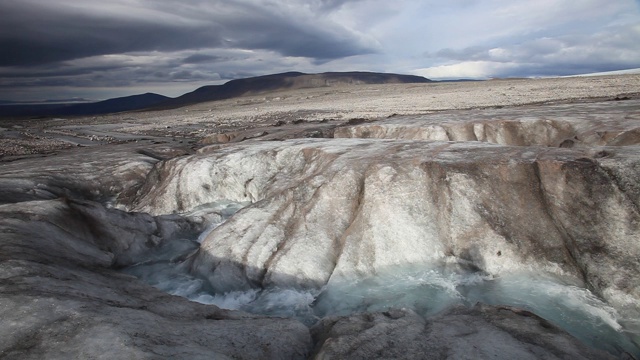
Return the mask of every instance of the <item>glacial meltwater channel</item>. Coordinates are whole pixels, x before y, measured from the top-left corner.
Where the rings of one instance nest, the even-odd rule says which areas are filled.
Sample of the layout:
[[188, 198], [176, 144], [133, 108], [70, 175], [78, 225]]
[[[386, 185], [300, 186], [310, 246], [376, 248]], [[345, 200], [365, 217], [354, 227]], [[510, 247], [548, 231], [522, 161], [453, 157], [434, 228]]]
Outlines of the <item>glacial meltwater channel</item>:
[[[196, 240], [171, 241], [167, 246], [157, 248], [149, 254], [148, 260], [122, 270], [163, 291], [206, 304], [214, 304], [222, 308], [239, 310], [258, 314], [296, 318], [307, 325], [312, 325], [323, 317], [333, 315], [350, 315], [355, 313], [384, 311], [390, 308], [408, 308], [426, 317], [432, 316], [454, 305], [472, 306], [479, 302], [491, 305], [506, 305], [518, 307], [532, 312], [562, 328], [583, 342], [615, 354], [627, 352], [640, 359], [640, 349], [636, 343], [640, 336], [638, 319], [621, 319], [615, 310], [588, 290], [549, 274], [539, 274], [527, 272], [515, 273], [506, 276], [494, 277], [452, 257], [438, 263], [396, 267], [366, 278], [332, 280], [323, 288], [312, 290], [303, 290], [291, 288], [269, 288], [221, 293], [210, 292], [206, 281], [189, 273], [188, 256], [197, 250], [198, 244], [219, 223], [215, 223]], [[235, 204], [217, 204], [222, 221], [242, 206]]]

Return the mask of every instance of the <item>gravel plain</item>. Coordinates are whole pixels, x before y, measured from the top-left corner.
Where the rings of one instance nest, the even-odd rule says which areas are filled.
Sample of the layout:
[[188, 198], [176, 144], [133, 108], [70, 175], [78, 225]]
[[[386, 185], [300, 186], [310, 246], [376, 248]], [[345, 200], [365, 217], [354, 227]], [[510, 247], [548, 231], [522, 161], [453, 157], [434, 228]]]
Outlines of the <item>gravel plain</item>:
[[[513, 79], [470, 82], [439, 82], [419, 84], [346, 85], [243, 95], [238, 98], [198, 104], [172, 110], [132, 112], [90, 117], [40, 119], [0, 119], [0, 161], [11, 161], [27, 156], [49, 154], [67, 148], [139, 141], [179, 143], [196, 147], [199, 142], [224, 134], [263, 130], [284, 124], [341, 123], [356, 119], [373, 120], [392, 116], [425, 114], [437, 111], [503, 107], [569, 102], [584, 102], [610, 100], [621, 100], [640, 97], [640, 74], [605, 76], [532, 79]], [[241, 136], [235, 141], [256, 136]]]

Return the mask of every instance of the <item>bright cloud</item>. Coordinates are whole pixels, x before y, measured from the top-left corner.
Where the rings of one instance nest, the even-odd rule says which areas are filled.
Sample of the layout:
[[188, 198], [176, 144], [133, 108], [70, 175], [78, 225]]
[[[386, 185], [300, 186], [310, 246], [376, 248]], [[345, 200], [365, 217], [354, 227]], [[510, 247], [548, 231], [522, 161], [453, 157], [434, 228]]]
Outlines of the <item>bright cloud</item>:
[[486, 79], [491, 78], [493, 74], [510, 71], [518, 66], [517, 64], [500, 62], [484, 61], [465, 61], [453, 64], [436, 66], [422, 69], [418, 69], [414, 71], [417, 74], [428, 78], [441, 80], [446, 79]]
[[568, 75], [640, 67], [640, 48], [634, 44], [640, 44], [640, 25], [627, 25], [610, 27], [601, 32], [589, 35], [565, 35], [554, 38], [545, 37], [493, 48], [472, 47], [461, 49], [443, 49], [434, 54], [427, 54], [427, 56], [442, 64], [425, 68], [417, 69], [413, 72], [436, 79], [463, 77], [480, 78], [520, 76], [537, 76]]

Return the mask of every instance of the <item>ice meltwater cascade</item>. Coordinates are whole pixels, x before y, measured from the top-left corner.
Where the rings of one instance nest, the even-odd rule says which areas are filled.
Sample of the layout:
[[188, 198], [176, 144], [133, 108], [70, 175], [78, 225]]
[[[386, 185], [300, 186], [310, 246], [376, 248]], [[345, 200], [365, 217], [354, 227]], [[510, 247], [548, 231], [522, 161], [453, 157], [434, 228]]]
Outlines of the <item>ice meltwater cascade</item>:
[[528, 310], [558, 326], [584, 342], [614, 354], [625, 352], [638, 356], [640, 351], [634, 340], [638, 340], [638, 319], [622, 319], [614, 309], [588, 290], [554, 275], [523, 271], [505, 276], [494, 276], [478, 269], [466, 261], [451, 257], [438, 262], [391, 267], [372, 276], [354, 279], [338, 278], [317, 289], [303, 289], [292, 287], [258, 287], [241, 291], [213, 291], [205, 279], [191, 274], [189, 270], [190, 256], [207, 235], [246, 204], [223, 201], [200, 208], [221, 214], [219, 221], [213, 223], [197, 238], [171, 242], [171, 246], [158, 248], [148, 254], [148, 259], [122, 270], [161, 290], [205, 304], [213, 304], [221, 308], [245, 311], [251, 313], [282, 317], [292, 317], [310, 326], [325, 316], [348, 315], [366, 312], [381, 312], [396, 308], [409, 309], [427, 318], [455, 305], [472, 306], [479, 302], [491, 305], [508, 305]]

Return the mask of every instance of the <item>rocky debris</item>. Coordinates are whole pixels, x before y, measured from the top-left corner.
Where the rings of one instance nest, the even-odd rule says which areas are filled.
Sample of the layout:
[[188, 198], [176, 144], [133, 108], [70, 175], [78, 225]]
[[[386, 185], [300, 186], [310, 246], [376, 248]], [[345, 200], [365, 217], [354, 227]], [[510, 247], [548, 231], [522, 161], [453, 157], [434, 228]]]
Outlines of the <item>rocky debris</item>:
[[41, 138], [37, 139], [33, 138], [27, 139], [16, 139], [6, 138], [2, 140], [2, 146], [0, 146], [0, 161], [5, 161], [9, 158], [13, 159], [20, 156], [36, 154], [52, 153], [58, 150], [71, 148], [74, 146], [65, 142], [48, 138]]
[[[266, 123], [289, 122], [298, 120], [315, 122], [324, 119], [340, 120], [354, 118], [376, 119], [396, 115], [409, 115], [422, 114], [432, 111], [504, 107], [529, 104], [538, 105], [551, 102], [567, 102], [623, 99], [627, 98], [632, 101], [639, 98], [640, 75], [522, 80], [497, 80], [478, 82], [412, 84], [359, 85], [283, 91], [275, 95], [282, 100], [268, 102], [264, 95], [246, 95], [241, 98], [204, 103], [173, 110], [140, 112], [76, 118], [19, 120], [23, 130], [36, 129], [50, 132], [51, 137], [56, 138], [56, 131], [91, 133], [92, 129], [101, 132], [105, 124], [119, 125], [118, 130], [130, 135], [145, 137], [151, 136], [158, 137], [176, 136], [198, 140], [212, 133], [233, 132]], [[0, 127], [13, 128], [17, 121], [0, 119]], [[5, 135], [0, 132], [0, 153], [9, 151], [3, 150]], [[37, 147], [31, 152], [48, 152], [47, 147]], [[630, 100], [610, 102], [620, 104]], [[207, 132], [197, 132], [202, 128], [207, 128]], [[94, 146], [101, 142], [88, 142]]]
[[62, 135], [68, 137], [73, 137], [86, 139], [90, 141], [99, 142], [111, 143], [116, 142], [117, 139], [115, 137], [107, 135], [84, 134], [76, 131], [65, 130], [55, 129], [47, 129], [43, 130], [43, 134], [54, 135]]
[[532, 313], [504, 306], [494, 307], [479, 304], [471, 308], [463, 307], [453, 308], [427, 320], [409, 310], [393, 309], [383, 313], [371, 313], [342, 317], [325, 318], [311, 329], [316, 345], [312, 358], [317, 360], [344, 359], [497, 359], [617, 359], [604, 351], [597, 350], [581, 343], [562, 330]]
[[167, 160], [175, 157], [187, 155], [194, 153], [194, 151], [190, 148], [177, 146], [159, 146], [154, 148], [144, 148], [137, 151], [138, 153], [152, 158], [158, 160]]
[[262, 131], [256, 131], [256, 129], [248, 129], [237, 131], [227, 132], [210, 135], [203, 138], [200, 143], [204, 145], [217, 144], [222, 144], [232, 142], [241, 142], [246, 140], [257, 139], [268, 141], [279, 141], [287, 139], [302, 138], [334, 138], [334, 130], [345, 122], [337, 120], [333, 121], [313, 122], [296, 121], [290, 122], [279, 121], [274, 124], [266, 125], [261, 127]]
[[225, 143], [230, 142], [240, 142], [245, 140], [258, 138], [269, 134], [266, 131], [256, 132], [253, 129], [252, 132], [234, 132], [222, 133], [210, 135], [201, 140], [201, 144]]

